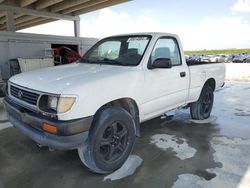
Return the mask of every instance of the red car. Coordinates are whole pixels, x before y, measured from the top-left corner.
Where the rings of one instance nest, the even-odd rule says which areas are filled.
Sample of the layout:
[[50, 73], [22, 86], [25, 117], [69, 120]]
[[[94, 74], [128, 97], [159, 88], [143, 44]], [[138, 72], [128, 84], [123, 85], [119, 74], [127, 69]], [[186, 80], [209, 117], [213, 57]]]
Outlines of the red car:
[[72, 63], [82, 58], [82, 56], [78, 53], [70, 48], [69, 48], [65, 46], [60, 46], [62, 47], [56, 48], [53, 49], [54, 53], [55, 60], [61, 64], [67, 64]]

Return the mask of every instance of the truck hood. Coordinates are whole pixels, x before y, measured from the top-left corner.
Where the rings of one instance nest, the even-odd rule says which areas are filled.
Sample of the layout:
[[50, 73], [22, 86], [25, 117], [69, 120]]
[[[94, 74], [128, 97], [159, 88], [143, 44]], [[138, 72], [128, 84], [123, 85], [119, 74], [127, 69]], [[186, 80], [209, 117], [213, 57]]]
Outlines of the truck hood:
[[10, 78], [10, 82], [24, 87], [39, 91], [51, 93], [60, 94], [65, 93], [66, 87], [72, 87], [81, 83], [81, 85], [87, 84], [91, 82], [99, 79], [103, 79], [120, 74], [124, 73], [132, 69], [130, 67], [122, 66], [106, 65], [94, 64], [76, 63], [71, 64], [53, 67], [36, 70], [19, 74]]

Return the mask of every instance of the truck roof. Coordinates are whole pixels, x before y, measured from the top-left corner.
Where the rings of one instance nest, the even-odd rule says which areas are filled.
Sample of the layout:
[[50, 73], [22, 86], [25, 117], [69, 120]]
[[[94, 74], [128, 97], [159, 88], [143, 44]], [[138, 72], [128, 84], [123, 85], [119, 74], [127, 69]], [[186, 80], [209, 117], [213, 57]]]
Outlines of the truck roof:
[[130, 36], [136, 35], [134, 36], [139, 35], [150, 35], [154, 37], [165, 36], [171, 36], [176, 38], [179, 37], [175, 34], [170, 33], [158, 32], [140, 32], [136, 33], [130, 33], [115, 35], [109, 37], [125, 36], [132, 35]]

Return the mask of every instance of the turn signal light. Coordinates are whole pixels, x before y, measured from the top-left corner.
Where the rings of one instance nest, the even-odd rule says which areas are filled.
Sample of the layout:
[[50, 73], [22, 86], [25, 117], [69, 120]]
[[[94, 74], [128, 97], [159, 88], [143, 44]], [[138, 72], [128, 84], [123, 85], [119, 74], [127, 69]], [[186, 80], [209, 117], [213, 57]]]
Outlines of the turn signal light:
[[44, 123], [42, 127], [43, 129], [44, 130], [51, 133], [56, 134], [57, 132], [57, 127], [54, 126], [46, 123]]

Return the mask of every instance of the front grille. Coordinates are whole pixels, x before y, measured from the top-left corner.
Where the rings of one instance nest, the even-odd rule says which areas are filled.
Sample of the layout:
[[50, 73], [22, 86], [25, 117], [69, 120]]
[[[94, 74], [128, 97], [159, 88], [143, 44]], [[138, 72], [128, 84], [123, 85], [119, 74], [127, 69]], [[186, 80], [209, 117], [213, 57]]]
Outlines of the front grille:
[[32, 105], [36, 105], [39, 97], [39, 94], [19, 88], [20, 87], [16, 87], [12, 85], [10, 87], [10, 92], [13, 97], [18, 98], [18, 99], [26, 102]]

